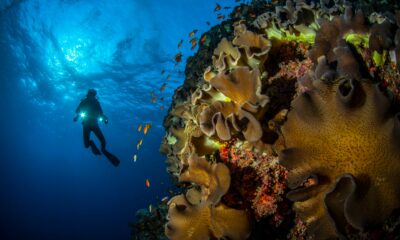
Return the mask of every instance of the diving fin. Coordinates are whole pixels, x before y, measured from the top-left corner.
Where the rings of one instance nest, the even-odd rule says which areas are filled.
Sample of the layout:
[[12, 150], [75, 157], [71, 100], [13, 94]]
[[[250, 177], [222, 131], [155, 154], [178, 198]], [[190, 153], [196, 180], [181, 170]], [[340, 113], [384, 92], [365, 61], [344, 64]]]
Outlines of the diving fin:
[[115, 156], [109, 152], [105, 149], [102, 150], [103, 153], [112, 164], [116, 167], [120, 164], [120, 160]]

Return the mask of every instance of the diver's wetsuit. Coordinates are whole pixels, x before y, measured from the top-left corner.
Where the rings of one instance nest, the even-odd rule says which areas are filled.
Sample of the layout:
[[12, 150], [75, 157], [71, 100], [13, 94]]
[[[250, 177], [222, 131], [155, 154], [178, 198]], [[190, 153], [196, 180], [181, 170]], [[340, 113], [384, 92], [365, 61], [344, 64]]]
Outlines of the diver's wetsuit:
[[85, 116], [82, 121], [83, 129], [83, 135], [84, 145], [86, 148], [91, 147], [94, 154], [100, 154], [97, 148], [92, 140], [90, 140], [90, 134], [92, 130], [99, 140], [101, 144], [101, 150], [105, 149], [106, 143], [104, 136], [98, 124], [98, 118], [104, 116], [102, 109], [98, 100], [94, 97], [88, 97], [83, 99], [76, 110], [77, 114], [84, 112]]
[[[113, 165], [118, 166], [119, 160], [113, 155], [106, 150], [106, 141], [102, 132], [98, 124], [99, 118], [106, 118], [103, 113], [102, 109], [98, 100], [94, 97], [87, 97], [83, 99], [76, 110], [76, 114], [85, 113], [85, 115], [82, 120], [83, 130], [83, 136], [84, 146], [87, 148], [91, 147], [92, 152], [96, 155], [101, 155], [102, 152], [110, 161]], [[101, 144], [101, 152], [98, 149], [95, 144], [90, 138], [90, 133], [93, 132], [99, 140]]]

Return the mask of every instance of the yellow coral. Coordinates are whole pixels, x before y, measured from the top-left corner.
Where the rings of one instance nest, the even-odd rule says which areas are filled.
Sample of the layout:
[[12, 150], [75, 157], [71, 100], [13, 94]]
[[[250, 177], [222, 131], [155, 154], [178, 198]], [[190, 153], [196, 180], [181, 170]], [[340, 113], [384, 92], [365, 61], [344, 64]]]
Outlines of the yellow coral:
[[228, 191], [230, 184], [230, 174], [229, 170], [225, 165], [221, 163], [211, 164], [203, 157], [199, 157], [195, 154], [191, 154], [193, 155], [188, 159], [188, 168], [183, 170], [179, 178], [179, 182], [191, 182], [201, 186], [202, 198], [202, 202], [206, 202], [213, 205], [217, 204], [220, 200], [223, 195]]
[[249, 222], [245, 211], [232, 209], [220, 204], [215, 208], [208, 205], [193, 205], [188, 202], [184, 195], [178, 195], [170, 200], [169, 205], [168, 217], [169, 221], [165, 227], [165, 232], [168, 238], [172, 240], [208, 240], [212, 236], [218, 239], [225, 238], [235, 240], [244, 240], [249, 236], [250, 230]]
[[[398, 179], [400, 172], [400, 151], [397, 145], [399, 139], [394, 135], [400, 130], [396, 128], [400, 119], [394, 118], [390, 108], [390, 101], [379, 87], [366, 82], [361, 83], [357, 80], [346, 79], [333, 85], [326, 85], [320, 81], [314, 82], [314, 89], [297, 97], [292, 104], [293, 109], [289, 112], [288, 119], [283, 128], [287, 149], [283, 151], [280, 156], [282, 162], [289, 170], [288, 180], [290, 188], [295, 189], [287, 195], [292, 200], [296, 201], [294, 207], [303, 219], [310, 227], [310, 232], [319, 239], [335, 236], [344, 231], [345, 223], [359, 229], [382, 222], [391, 212], [395, 208], [400, 206]], [[303, 184], [313, 177], [313, 185], [305, 188]]]

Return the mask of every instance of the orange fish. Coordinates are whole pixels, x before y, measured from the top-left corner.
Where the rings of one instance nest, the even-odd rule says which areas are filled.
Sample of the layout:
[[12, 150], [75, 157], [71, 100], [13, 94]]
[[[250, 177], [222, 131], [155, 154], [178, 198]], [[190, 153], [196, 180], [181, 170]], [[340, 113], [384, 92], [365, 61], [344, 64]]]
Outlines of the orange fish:
[[219, 20], [222, 20], [226, 17], [224, 15], [220, 15], [216, 18]]
[[153, 96], [151, 102], [154, 103], [157, 101], [157, 97]]
[[201, 38], [200, 42], [204, 43], [206, 41], [207, 37], [207, 35], [205, 35]]
[[236, 11], [240, 11], [241, 9], [241, 7], [237, 7], [236, 10]]
[[140, 132], [142, 128], [142, 124], [139, 124], [137, 128], [138, 132]]
[[181, 62], [182, 58], [182, 53], [180, 52], [175, 55], [175, 60], [177, 63]]
[[196, 48], [197, 44], [198, 43], [194, 44], [193, 44], [191, 48], [191, 50], [194, 50]]
[[150, 181], [147, 179], [146, 178], [145, 185], [148, 189], [150, 186]]
[[194, 38], [190, 40], [190, 42], [193, 46], [194, 45], [197, 43], [198, 39], [199, 38]]
[[216, 2], [216, 7], [214, 8], [214, 12], [219, 11], [221, 8], [221, 6], [217, 3]]
[[163, 92], [166, 86], [166, 83], [163, 83], [160, 89], [160, 92]]
[[252, 14], [251, 12], [250, 17], [255, 18], [256, 16], [253, 12]]
[[178, 49], [182, 46], [183, 42], [183, 40], [179, 40], [181, 41], [179, 42], [177, 48], [178, 46]]
[[189, 37], [191, 37], [195, 34], [196, 34], [198, 30], [196, 29], [195, 29], [189, 33]]
[[151, 127], [151, 124], [146, 124], [144, 128], [143, 133], [146, 135], [148, 131]]

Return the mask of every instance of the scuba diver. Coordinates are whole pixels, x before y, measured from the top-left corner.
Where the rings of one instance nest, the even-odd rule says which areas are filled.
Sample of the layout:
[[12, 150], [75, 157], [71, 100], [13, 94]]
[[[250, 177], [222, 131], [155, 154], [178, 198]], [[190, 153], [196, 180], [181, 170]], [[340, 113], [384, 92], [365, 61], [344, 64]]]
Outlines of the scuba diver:
[[[97, 155], [101, 155], [102, 152], [107, 158], [114, 166], [118, 166], [120, 162], [118, 158], [106, 150], [106, 142], [102, 132], [97, 122], [103, 122], [108, 125], [108, 118], [104, 115], [101, 107], [99, 102], [96, 97], [97, 92], [93, 89], [89, 89], [87, 93], [86, 98], [82, 99], [79, 105], [76, 110], [76, 115], [73, 119], [75, 123], [79, 118], [82, 120], [83, 130], [83, 139], [85, 148], [91, 148], [93, 154]], [[100, 151], [95, 144], [90, 138], [90, 133], [93, 132], [99, 140], [101, 144], [101, 149], [101, 153]]]

